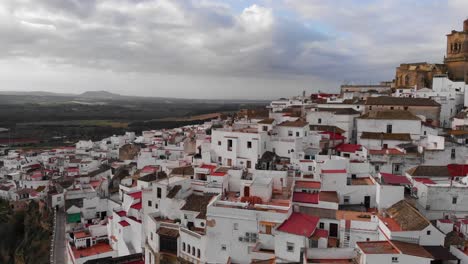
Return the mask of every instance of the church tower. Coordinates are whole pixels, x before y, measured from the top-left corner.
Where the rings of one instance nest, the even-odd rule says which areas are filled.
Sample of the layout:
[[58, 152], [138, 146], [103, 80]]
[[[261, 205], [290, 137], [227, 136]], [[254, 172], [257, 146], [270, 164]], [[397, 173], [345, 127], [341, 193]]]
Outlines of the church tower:
[[452, 30], [452, 32], [447, 35], [447, 49], [445, 58], [443, 62], [447, 65], [449, 78], [454, 81], [464, 81], [468, 84], [468, 19], [463, 22], [463, 31], [458, 31]]

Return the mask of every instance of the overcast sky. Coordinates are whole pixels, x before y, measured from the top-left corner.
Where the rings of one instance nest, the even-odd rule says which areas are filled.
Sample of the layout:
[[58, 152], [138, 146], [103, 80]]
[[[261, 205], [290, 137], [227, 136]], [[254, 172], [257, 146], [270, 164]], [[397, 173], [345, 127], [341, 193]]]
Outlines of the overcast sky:
[[468, 0], [387, 0], [381, 1], [359, 0], [86, 0], [0, 0], [0, 91], [46, 91], [76, 93], [91, 90], [104, 90], [129, 95], [195, 98], [262, 98], [267, 99], [298, 94], [302, 91], [337, 91], [341, 83], [372, 83], [393, 78], [395, 66], [404, 62], [442, 62], [445, 50], [445, 35], [453, 29], [461, 30], [463, 21], [468, 15]]

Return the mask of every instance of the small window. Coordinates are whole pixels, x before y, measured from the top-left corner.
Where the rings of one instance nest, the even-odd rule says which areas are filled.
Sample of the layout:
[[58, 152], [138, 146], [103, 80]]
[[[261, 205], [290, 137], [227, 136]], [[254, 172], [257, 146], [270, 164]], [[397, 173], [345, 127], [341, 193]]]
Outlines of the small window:
[[426, 233], [428, 234], [426, 235], [431, 235], [431, 231], [429, 230], [428, 229]]
[[153, 240], [153, 232], [150, 232], [150, 239]]
[[148, 200], [148, 206], [151, 207], [152, 205], [152, 201], [150, 200]]
[[192, 247], [192, 255], [195, 256], [196, 250], [195, 252], [195, 247]]
[[221, 146], [222, 145], [221, 141], [218, 141], [218, 146]]
[[318, 118], [318, 122], [317, 120], [318, 124], [320, 124], [322, 123], [322, 119], [320, 118]]
[[369, 110], [372, 110], [372, 106], [369, 106]]
[[224, 251], [226, 251], [226, 245], [224, 244], [221, 245], [221, 250]]
[[392, 257], [392, 263], [398, 263], [399, 261], [398, 262], [398, 257]]
[[457, 197], [452, 197], [452, 204], [456, 204], [457, 202]]
[[287, 242], [287, 251], [289, 252], [293, 252], [294, 250], [294, 243]]
[[222, 157], [220, 155], [218, 158], [218, 162], [221, 163], [222, 161]]
[[308, 166], [308, 171], [312, 171], [313, 167], [312, 166]]
[[247, 148], [250, 149], [252, 148], [252, 142], [251, 141], [247, 141]]
[[390, 106], [390, 110], [394, 110], [394, 109], [393, 105], [391, 108]]
[[185, 251], [186, 249], [186, 245], [184, 241], [182, 245], [182, 250]]
[[200, 249], [197, 249], [197, 258], [201, 258], [199, 257], [201, 256]]
[[456, 157], [456, 149], [451, 149], [451, 159], [455, 159]]
[[233, 229], [236, 230], [238, 230], [238, 223], [234, 223], [233, 225]]
[[319, 223], [319, 228], [322, 229], [324, 229], [324, 223], [322, 222]]
[[392, 126], [393, 125], [389, 124], [387, 126], [386, 132], [387, 130], [387, 133], [391, 134], [392, 132]]
[[157, 189], [157, 198], [161, 198], [162, 196], [162, 190], [159, 186]]
[[191, 248], [190, 244], [188, 244], [187, 249], [187, 253], [190, 254], [190, 250]]
[[293, 132], [292, 131], [288, 131], [288, 136], [293, 136]]
[[155, 203], [155, 208], [158, 209], [158, 205], [159, 204]]
[[379, 172], [380, 170], [380, 169], [379, 165], [375, 165], [374, 170], [375, 168], [375, 172]]
[[299, 137], [300, 135], [300, 133], [298, 132], [296, 132], [296, 137]]
[[350, 197], [349, 196], [345, 196], [343, 197], [344, 201], [344, 204], [349, 204], [350, 201]]
[[262, 127], [263, 131], [268, 131], [268, 126], [264, 126]]

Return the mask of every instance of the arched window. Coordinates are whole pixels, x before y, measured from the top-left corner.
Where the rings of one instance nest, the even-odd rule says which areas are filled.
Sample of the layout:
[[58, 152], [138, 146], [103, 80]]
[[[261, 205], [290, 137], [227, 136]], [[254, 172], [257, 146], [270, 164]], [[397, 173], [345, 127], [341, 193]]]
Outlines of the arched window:
[[186, 245], [184, 241], [182, 245], [182, 250], [185, 251], [186, 249]]
[[192, 254], [194, 257], [196, 252], [195, 251], [195, 247], [192, 247]]
[[200, 249], [197, 249], [197, 257], [200, 258], [201, 254]]
[[187, 253], [190, 254], [190, 248], [191, 250], [190, 244], [188, 244], [187, 249]]

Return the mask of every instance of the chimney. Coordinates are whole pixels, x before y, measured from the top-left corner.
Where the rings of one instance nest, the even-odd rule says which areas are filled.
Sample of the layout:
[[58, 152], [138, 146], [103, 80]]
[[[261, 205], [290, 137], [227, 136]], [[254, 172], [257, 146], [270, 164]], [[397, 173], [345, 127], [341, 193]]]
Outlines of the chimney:
[[464, 32], [468, 32], [468, 19], [466, 19], [463, 24], [463, 30]]

